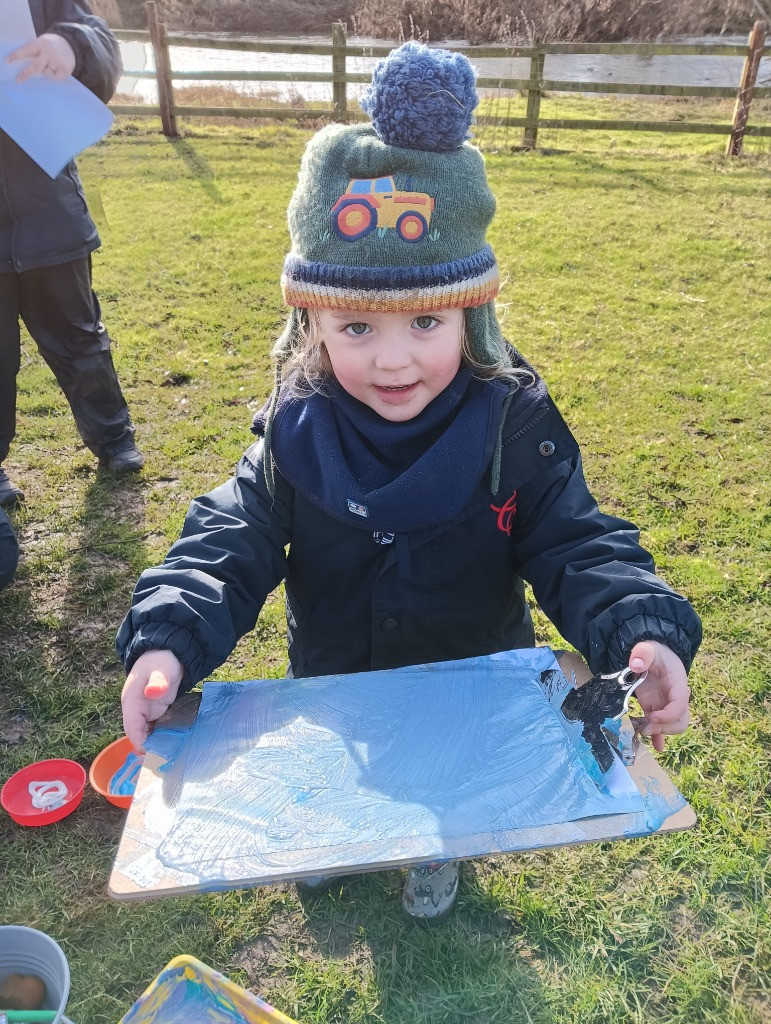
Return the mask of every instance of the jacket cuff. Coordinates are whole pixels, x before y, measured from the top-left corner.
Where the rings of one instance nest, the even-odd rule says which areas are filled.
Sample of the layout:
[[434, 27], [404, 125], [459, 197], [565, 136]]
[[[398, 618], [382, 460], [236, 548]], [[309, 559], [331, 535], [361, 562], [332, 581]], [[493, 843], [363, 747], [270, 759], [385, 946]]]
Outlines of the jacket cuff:
[[57, 23], [49, 28], [48, 31], [65, 39], [73, 51], [75, 58], [75, 67], [72, 74], [74, 78], [80, 80], [84, 70], [84, 56], [83, 35], [82, 30], [77, 24], [69, 23]]
[[191, 632], [185, 627], [167, 623], [149, 623], [141, 626], [123, 648], [120, 633], [117, 641], [118, 653], [122, 658], [127, 674], [141, 655], [151, 650], [170, 650], [183, 665], [184, 673], [179, 689], [180, 693], [189, 691], [206, 674], [204, 666], [205, 658], [204, 652]]
[[660, 642], [671, 649], [680, 658], [688, 673], [702, 636], [693, 636], [682, 625], [655, 615], [639, 614], [626, 621], [608, 638], [602, 661], [602, 667], [597, 668], [592, 664], [592, 670], [596, 672], [609, 671], [618, 671], [627, 666], [632, 648], [639, 642], [647, 640]]

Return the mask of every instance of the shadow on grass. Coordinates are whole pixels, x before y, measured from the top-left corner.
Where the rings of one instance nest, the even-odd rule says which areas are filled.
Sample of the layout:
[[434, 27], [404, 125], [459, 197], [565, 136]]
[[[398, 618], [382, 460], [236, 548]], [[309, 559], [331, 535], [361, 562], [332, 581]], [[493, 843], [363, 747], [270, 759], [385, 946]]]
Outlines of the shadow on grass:
[[507, 918], [493, 912], [480, 912], [463, 881], [456, 912], [441, 926], [430, 926], [407, 917], [401, 908], [402, 871], [392, 870], [344, 878], [324, 895], [302, 897], [302, 932], [295, 932], [279, 953], [282, 936], [280, 918], [274, 917], [268, 929], [239, 958], [258, 991], [267, 966], [264, 953], [289, 981], [282, 989], [285, 1004], [298, 1003], [310, 1020], [377, 1020], [389, 1024], [442, 1022], [456, 1024], [470, 1020], [494, 1024], [550, 1024], [555, 1020], [538, 972], [518, 948], [518, 937]]
[[190, 173], [192, 177], [196, 179], [210, 199], [219, 204], [224, 202], [221, 194], [215, 183], [215, 175], [205, 158], [198, 153], [194, 146], [184, 139], [178, 139], [170, 142], [173, 151], [182, 161]]
[[[666, 899], [650, 932], [641, 932], [630, 904], [625, 915], [633, 924], [622, 935], [609, 929], [600, 903], [588, 899], [580, 917], [567, 922], [561, 903], [539, 902], [538, 891], [518, 897], [507, 886], [499, 898], [484, 880], [486, 860], [464, 864], [457, 912], [441, 926], [430, 927], [405, 917], [400, 904], [402, 873], [394, 870], [344, 878], [324, 894], [301, 898], [301, 914], [275, 904], [270, 918], [236, 956], [236, 965], [247, 972], [249, 988], [272, 997], [284, 1008], [296, 1007], [300, 1020], [432, 1024], [482, 1024], [551, 1024], [578, 1019], [598, 1022], [612, 1019], [733, 1020], [740, 999], [699, 954], [698, 935], [682, 931], [696, 926], [683, 895]], [[563, 873], [565, 886], [571, 886], [569, 868], [547, 854], [546, 868]], [[623, 930], [625, 917], [622, 911], [615, 927]]]
[[[88, 467], [83, 470], [91, 478], [82, 494], [82, 506], [77, 508], [77, 483], [62, 502], [60, 515], [36, 521], [33, 505], [18, 523], [22, 560], [17, 579], [3, 594], [0, 612], [0, 708], [9, 724], [9, 765], [19, 767], [45, 757], [69, 757], [86, 766], [105, 744], [121, 734], [119, 694], [123, 675], [114, 647], [115, 632], [129, 604], [131, 591], [147, 554], [143, 537], [145, 482], [141, 479], [119, 478]], [[74, 509], [65, 509], [68, 498], [74, 498]]]

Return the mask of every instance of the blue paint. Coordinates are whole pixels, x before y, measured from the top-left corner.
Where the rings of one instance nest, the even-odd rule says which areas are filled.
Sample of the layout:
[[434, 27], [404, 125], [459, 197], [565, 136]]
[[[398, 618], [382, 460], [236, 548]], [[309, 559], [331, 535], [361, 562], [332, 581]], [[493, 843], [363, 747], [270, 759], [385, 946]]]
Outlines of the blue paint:
[[139, 1001], [125, 1018], [123, 1024], [153, 1021], [157, 1024], [189, 1024], [194, 1021], [198, 1024], [243, 1024], [244, 1018], [224, 992], [217, 992], [214, 988], [195, 977], [191, 979], [189, 969], [167, 970], [161, 977], [159, 986], [146, 998]]
[[360, 864], [396, 862], [419, 848], [420, 856], [440, 859], [468, 841], [485, 852], [496, 849], [496, 837], [512, 829], [533, 828], [606, 814], [643, 812], [643, 801], [637, 792], [614, 796], [598, 787], [597, 766], [580, 734], [580, 723], [566, 723], [558, 708], [571, 683], [551, 674], [546, 696], [540, 680], [543, 672], [557, 671], [553, 653], [546, 648], [426, 666], [314, 679], [205, 684], [198, 719], [177, 750], [172, 768], [180, 784], [174, 821], [157, 853], [166, 866], [195, 873], [208, 888], [238, 877], [281, 871], [293, 874], [340, 866], [344, 850]]
[[313, 798], [318, 792], [318, 790], [309, 790], [303, 791], [297, 793], [295, 797], [295, 803], [304, 803], [309, 800]]
[[111, 795], [134, 795], [135, 789], [143, 759], [131, 751], [124, 762], [113, 775], [109, 781], [108, 790]]
[[617, 739], [620, 738], [621, 726], [621, 719], [606, 718], [603, 724], [603, 728], [608, 732], [612, 733]]
[[189, 956], [179, 956], [174, 959], [155, 980], [148, 990], [143, 993], [122, 1020], [121, 1024], [232, 1024], [267, 1024], [271, 1021], [291, 1023], [288, 1018], [274, 1010], [265, 1000], [244, 990], [222, 975]]
[[177, 757], [179, 752], [190, 732], [191, 727], [179, 728], [156, 727], [148, 738], [145, 744], [146, 751], [154, 753], [167, 763], [161, 767], [161, 771], [167, 770]]
[[642, 813], [639, 831], [635, 830], [633, 834], [647, 834], [657, 831], [670, 816], [687, 804], [684, 798], [674, 787], [668, 795], [662, 792], [660, 782], [652, 777], [645, 777], [638, 780], [642, 790], [644, 809]]

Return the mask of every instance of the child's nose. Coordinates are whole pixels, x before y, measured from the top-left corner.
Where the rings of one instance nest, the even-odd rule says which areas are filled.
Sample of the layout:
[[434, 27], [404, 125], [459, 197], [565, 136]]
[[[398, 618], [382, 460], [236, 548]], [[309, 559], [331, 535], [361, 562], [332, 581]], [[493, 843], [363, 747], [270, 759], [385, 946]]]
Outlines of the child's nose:
[[382, 339], [377, 351], [375, 359], [377, 368], [385, 370], [397, 370], [407, 367], [412, 360], [408, 344], [397, 335]]

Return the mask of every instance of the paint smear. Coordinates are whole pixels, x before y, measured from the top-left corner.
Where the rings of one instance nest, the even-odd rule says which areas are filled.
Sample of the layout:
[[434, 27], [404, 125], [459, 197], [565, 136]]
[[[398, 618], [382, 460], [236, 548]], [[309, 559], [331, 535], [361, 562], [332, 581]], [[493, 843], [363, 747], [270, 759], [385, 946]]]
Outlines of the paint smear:
[[180, 956], [171, 961], [122, 1019], [120, 1024], [232, 1024], [295, 1024], [290, 1019], [275, 1009], [263, 999], [237, 986], [227, 978], [192, 957]]
[[192, 872], [210, 884], [234, 879], [357, 867], [361, 869], [412, 859], [478, 854], [500, 849], [500, 835], [510, 830], [577, 821], [597, 815], [644, 812], [644, 801], [629, 778], [629, 788], [611, 794], [592, 778], [558, 708], [568, 684], [548, 647], [456, 662], [312, 679], [205, 684], [198, 718], [177, 752], [181, 759], [169, 766], [180, 782], [174, 820], [157, 854], [166, 867]]

